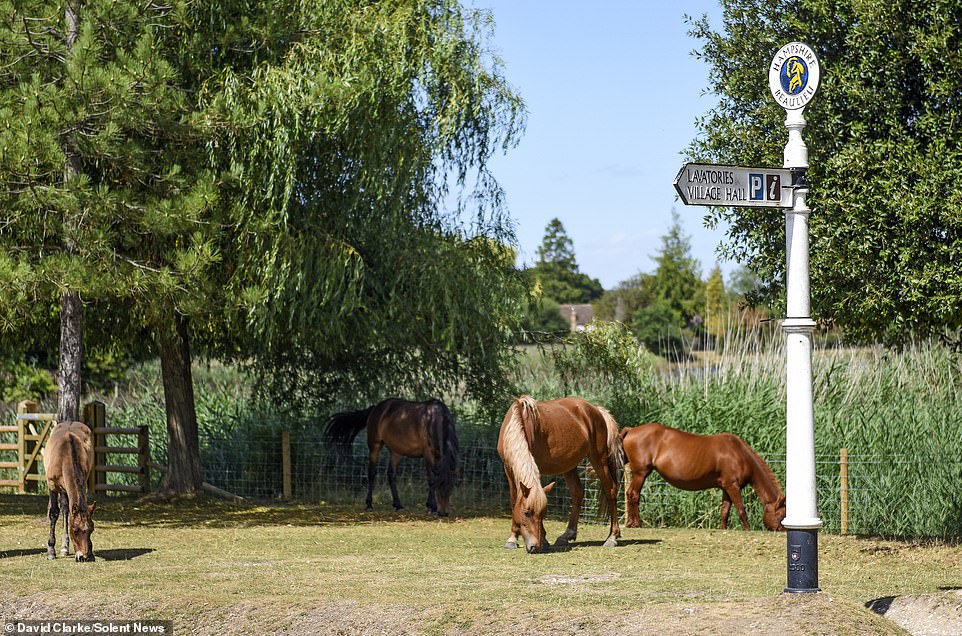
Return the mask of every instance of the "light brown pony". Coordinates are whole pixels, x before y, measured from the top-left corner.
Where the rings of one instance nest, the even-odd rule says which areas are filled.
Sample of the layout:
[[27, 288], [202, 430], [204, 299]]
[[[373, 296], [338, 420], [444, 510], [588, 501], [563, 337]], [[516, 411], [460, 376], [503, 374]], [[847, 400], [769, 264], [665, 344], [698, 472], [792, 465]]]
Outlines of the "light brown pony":
[[427, 474], [428, 490], [426, 505], [428, 512], [443, 517], [448, 516], [451, 494], [456, 482], [459, 459], [459, 447], [453, 415], [443, 402], [436, 399], [420, 402], [390, 398], [364, 410], [338, 413], [332, 416], [327, 425], [324, 439], [343, 457], [349, 457], [351, 444], [359, 432], [366, 428], [369, 453], [368, 462], [368, 491], [366, 499], [366, 511], [373, 511], [373, 491], [377, 475], [377, 465], [382, 446], [386, 445], [391, 453], [388, 471], [388, 482], [391, 490], [394, 509], [403, 511], [395, 481], [396, 468], [402, 457], [423, 458]]
[[56, 559], [55, 544], [55, 528], [60, 513], [64, 514], [64, 532], [61, 556], [68, 556], [70, 540], [74, 543], [75, 561], [95, 561], [90, 535], [94, 529], [93, 518], [95, 503], [88, 504], [85, 496], [88, 475], [93, 468], [94, 452], [91, 430], [82, 422], [60, 422], [54, 428], [43, 451], [43, 458], [49, 495], [48, 516], [50, 527], [48, 542], [48, 560]]
[[633, 474], [632, 481], [626, 492], [628, 527], [640, 527], [639, 494], [649, 473], [655, 469], [668, 483], [677, 488], [690, 491], [720, 488], [723, 494], [721, 510], [721, 529], [727, 528], [730, 509], [733, 502], [745, 530], [750, 529], [740, 492], [747, 485], [751, 485], [764, 505], [764, 526], [770, 530], [784, 530], [781, 523], [786, 514], [785, 499], [776, 476], [760, 456], [742, 438], [730, 433], [700, 435], [677, 430], [654, 422], [637, 427], [624, 429], [621, 433], [624, 449]]
[[506, 414], [499, 434], [498, 451], [504, 463], [512, 505], [512, 529], [505, 548], [517, 548], [520, 534], [528, 553], [538, 552], [548, 547], [543, 521], [547, 507], [547, 494], [554, 486], [555, 481], [542, 488], [541, 474], [563, 474], [572, 498], [571, 509], [567, 529], [555, 542], [560, 547], [577, 538], [577, 526], [584, 490], [577, 469], [584, 458], [588, 458], [601, 483], [599, 507], [611, 516], [610, 532], [604, 546], [615, 546], [621, 534], [618, 523], [617, 496], [624, 460], [617, 424], [607, 410], [575, 397], [539, 402], [528, 396], [521, 396], [514, 401]]

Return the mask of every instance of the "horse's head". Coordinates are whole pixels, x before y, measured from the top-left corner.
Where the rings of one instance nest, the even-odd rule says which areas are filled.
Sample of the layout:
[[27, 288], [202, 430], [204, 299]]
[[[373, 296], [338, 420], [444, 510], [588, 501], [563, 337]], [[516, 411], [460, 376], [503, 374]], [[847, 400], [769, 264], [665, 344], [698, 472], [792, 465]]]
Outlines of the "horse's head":
[[540, 552], [550, 547], [550, 543], [546, 540], [546, 533], [543, 522], [547, 507], [547, 500], [546, 496], [553, 488], [556, 482], [552, 482], [543, 488], [539, 485], [532, 489], [519, 483], [519, 495], [513, 506], [513, 517], [515, 522], [520, 528], [527, 552], [532, 553]]
[[785, 531], [782, 522], [786, 515], [786, 500], [784, 496], [780, 496], [777, 500], [764, 504], [764, 510], [763, 523], [768, 530], [775, 531]]
[[96, 504], [92, 502], [90, 505], [82, 508], [76, 504], [71, 505], [68, 525], [70, 538], [73, 543], [75, 552], [75, 561], [80, 562], [95, 561], [90, 535], [94, 532], [93, 516]]

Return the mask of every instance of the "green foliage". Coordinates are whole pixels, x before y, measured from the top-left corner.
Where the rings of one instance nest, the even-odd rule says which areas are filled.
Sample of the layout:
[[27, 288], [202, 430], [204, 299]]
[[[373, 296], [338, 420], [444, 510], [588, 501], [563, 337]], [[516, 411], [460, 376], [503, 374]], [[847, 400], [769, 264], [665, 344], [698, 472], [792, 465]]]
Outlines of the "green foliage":
[[654, 284], [654, 278], [651, 274], [639, 273], [621, 282], [613, 289], [607, 290], [599, 300], [593, 304], [596, 318], [604, 320], [615, 320], [623, 323], [639, 309], [650, 304], [655, 301]]
[[699, 326], [704, 323], [705, 301], [705, 285], [700, 279], [699, 262], [691, 256], [690, 238], [684, 234], [677, 212], [672, 211], [673, 222], [666, 235], [662, 236], [662, 247], [654, 259], [658, 267], [653, 275], [640, 274], [621, 284], [601, 300], [598, 316], [623, 320], [630, 324], [635, 336], [652, 351], [673, 359], [679, 359], [687, 355], [695, 335], [703, 330]]
[[570, 324], [562, 317], [559, 303], [548, 297], [532, 298], [529, 302], [522, 326], [522, 330], [526, 333], [526, 337], [537, 341], [545, 338], [549, 339], [563, 336], [570, 331]]
[[559, 219], [553, 218], [546, 227], [544, 239], [538, 250], [538, 260], [533, 268], [528, 271], [529, 276], [539, 284], [545, 296], [563, 304], [571, 304], [588, 303], [602, 296], [603, 289], [599, 281], [591, 278], [580, 271], [574, 253], [573, 243], [567, 234], [563, 225]]
[[681, 359], [687, 354], [688, 346], [685, 333], [680, 325], [684, 324], [683, 317], [666, 301], [659, 299], [653, 303], [637, 310], [632, 318], [631, 324], [634, 335], [649, 349], [657, 354], [673, 360]]
[[[700, 121], [700, 136], [690, 145], [690, 155], [700, 160], [747, 165], [780, 165], [787, 134], [782, 123], [784, 112], [771, 98], [766, 81], [768, 64], [779, 46], [793, 40], [809, 43], [818, 55], [823, 69], [820, 90], [804, 113], [808, 124], [804, 134], [810, 157], [811, 291], [815, 317], [837, 321], [851, 337], [897, 343], [962, 328], [962, 279], [959, 275], [962, 250], [962, 196], [956, 186], [962, 173], [960, 125], [962, 69], [947, 52], [959, 50], [962, 35], [954, 18], [962, 9], [958, 0], [925, 3], [834, 0], [802, 0], [788, 4], [749, 0], [723, 0], [723, 23], [717, 31], [705, 20], [693, 21], [691, 33], [701, 44], [696, 54], [710, 66], [710, 87], [719, 97], [719, 105]], [[726, 219], [731, 235], [725, 250], [739, 262], [748, 263], [768, 285], [764, 295], [771, 304], [782, 295], [784, 275], [784, 229], [781, 217], [760, 209], [733, 210], [712, 210], [713, 220]]]
[[607, 407], [617, 419], [645, 408], [653, 396], [645, 390], [650, 385], [655, 369], [655, 357], [636, 339], [625, 325], [615, 322], [593, 322], [584, 331], [571, 334], [565, 347], [553, 349], [552, 356], [555, 370], [561, 382], [560, 394], [547, 396], [538, 393], [539, 400], [568, 395], [578, 395], [590, 400], [594, 399]]
[[20, 360], [5, 360], [0, 363], [0, 401], [11, 404], [28, 399], [37, 401], [48, 397], [56, 393], [57, 387], [51, 372], [34, 364]]

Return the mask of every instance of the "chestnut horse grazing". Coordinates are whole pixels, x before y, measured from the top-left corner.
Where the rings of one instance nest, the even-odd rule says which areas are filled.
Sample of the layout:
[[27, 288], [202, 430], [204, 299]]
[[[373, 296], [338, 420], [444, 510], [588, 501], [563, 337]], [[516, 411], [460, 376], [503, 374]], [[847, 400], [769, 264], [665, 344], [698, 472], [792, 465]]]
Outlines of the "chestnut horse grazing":
[[576, 539], [578, 519], [584, 496], [584, 490], [577, 469], [584, 458], [588, 458], [601, 483], [599, 503], [602, 513], [611, 515], [610, 532], [604, 546], [615, 546], [621, 534], [618, 522], [617, 495], [624, 463], [624, 458], [617, 424], [607, 410], [575, 397], [539, 402], [528, 396], [521, 396], [514, 401], [506, 414], [499, 434], [498, 451], [504, 463], [512, 505], [512, 529], [505, 548], [517, 548], [520, 534], [528, 553], [538, 552], [549, 547], [543, 522], [547, 507], [547, 494], [554, 486], [555, 481], [542, 488], [541, 474], [563, 474], [572, 497], [571, 510], [567, 528], [555, 543], [560, 547]]
[[654, 469], [671, 485], [684, 490], [702, 490], [719, 487], [723, 494], [721, 513], [721, 528], [726, 529], [732, 502], [735, 506], [745, 531], [750, 529], [740, 492], [746, 485], [751, 485], [764, 506], [764, 526], [770, 530], [784, 530], [781, 523], [786, 513], [785, 500], [776, 476], [762, 458], [741, 438], [731, 433], [700, 435], [677, 430], [654, 422], [637, 427], [624, 429], [621, 433], [624, 449], [634, 477], [626, 493], [628, 527], [640, 527], [639, 494], [648, 475]]
[[350, 445], [361, 430], [366, 428], [369, 453], [366, 510], [372, 511], [373, 490], [377, 474], [377, 465], [382, 445], [386, 445], [391, 453], [388, 471], [388, 481], [392, 494], [394, 509], [403, 511], [395, 481], [396, 468], [402, 456], [423, 457], [427, 474], [428, 486], [427, 508], [430, 513], [445, 517], [449, 514], [450, 495], [455, 484], [459, 458], [459, 447], [453, 416], [445, 404], [437, 399], [420, 402], [389, 398], [367, 409], [334, 414], [328, 422], [325, 437], [328, 444], [333, 445], [341, 456], [350, 456]]
[[68, 556], [70, 540], [74, 542], [75, 560], [79, 562], [95, 560], [90, 536], [94, 529], [93, 518], [95, 503], [88, 504], [85, 497], [88, 475], [93, 468], [94, 452], [91, 430], [82, 422], [60, 422], [54, 428], [43, 451], [43, 458], [49, 495], [48, 516], [50, 527], [48, 542], [48, 560], [56, 559], [55, 543], [55, 528], [60, 513], [64, 515], [64, 532], [61, 556]]

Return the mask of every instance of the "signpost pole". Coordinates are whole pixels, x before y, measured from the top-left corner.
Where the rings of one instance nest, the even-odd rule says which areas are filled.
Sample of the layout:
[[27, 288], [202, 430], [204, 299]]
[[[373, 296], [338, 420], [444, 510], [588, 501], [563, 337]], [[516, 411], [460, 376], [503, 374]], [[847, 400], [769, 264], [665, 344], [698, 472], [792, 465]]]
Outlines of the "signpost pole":
[[784, 150], [784, 165], [793, 172], [794, 205], [786, 211], [786, 317], [782, 325], [786, 341], [786, 517], [782, 522], [787, 531], [787, 585], [785, 592], [795, 593], [818, 592], [818, 567], [817, 538], [822, 522], [817, 513], [815, 469], [814, 414], [812, 383], [812, 339], [815, 323], [810, 316], [809, 253], [809, 209], [806, 200], [809, 189], [805, 178], [809, 155], [801, 135], [806, 123], [803, 116], [804, 106], [813, 95], [818, 82], [818, 62], [811, 50], [803, 44], [794, 43], [784, 46], [776, 55], [769, 75], [773, 94], [786, 110], [786, 122], [790, 138]]

